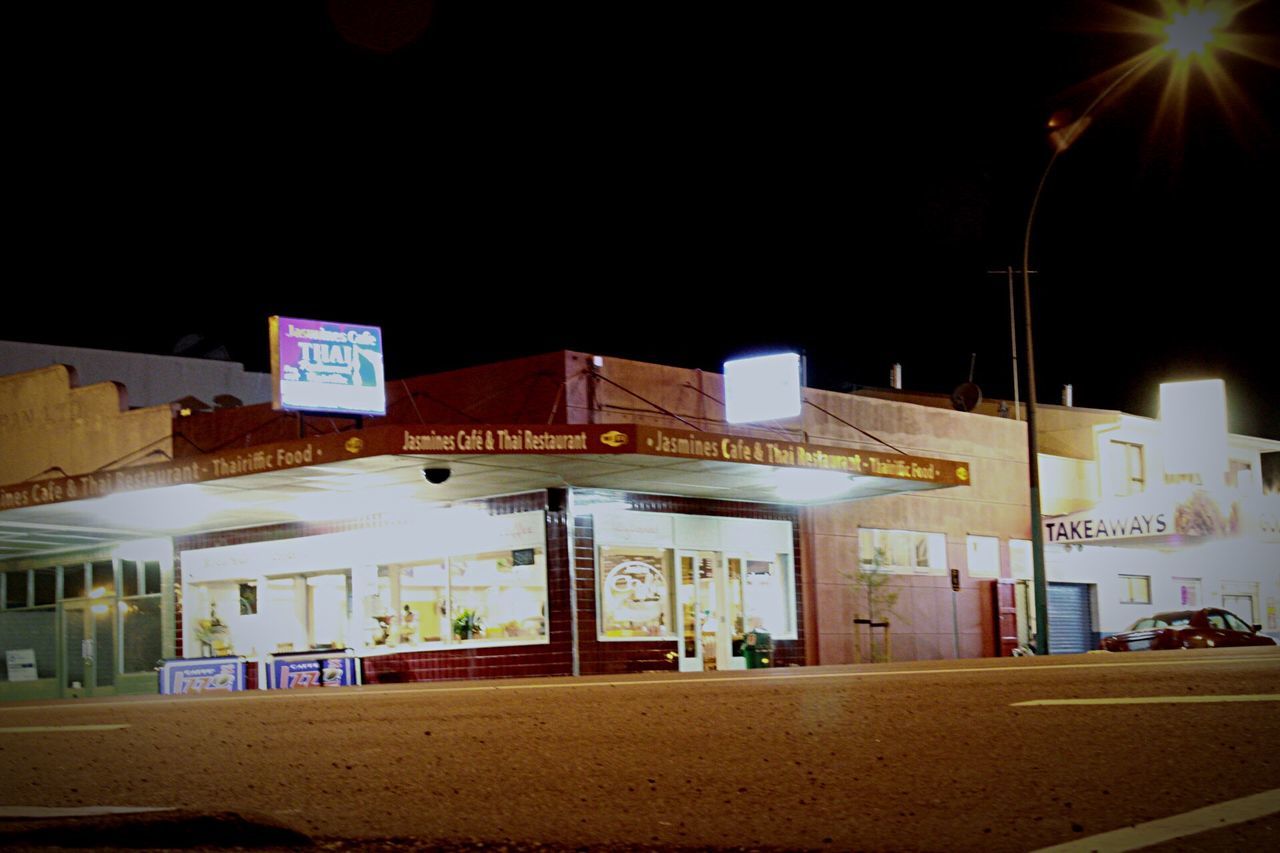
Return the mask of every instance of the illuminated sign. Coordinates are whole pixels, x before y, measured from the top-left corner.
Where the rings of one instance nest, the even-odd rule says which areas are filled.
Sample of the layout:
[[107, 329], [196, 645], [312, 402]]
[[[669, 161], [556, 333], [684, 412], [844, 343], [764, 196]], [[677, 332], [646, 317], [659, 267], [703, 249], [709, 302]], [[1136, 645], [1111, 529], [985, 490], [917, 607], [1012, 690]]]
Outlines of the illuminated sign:
[[724, 362], [726, 420], [731, 423], [741, 423], [774, 420], [799, 416], [801, 405], [800, 356], [795, 353], [781, 353], [733, 360]]
[[384, 415], [386, 410], [381, 328], [274, 316], [269, 319], [273, 385], [273, 407], [277, 409], [361, 415]]

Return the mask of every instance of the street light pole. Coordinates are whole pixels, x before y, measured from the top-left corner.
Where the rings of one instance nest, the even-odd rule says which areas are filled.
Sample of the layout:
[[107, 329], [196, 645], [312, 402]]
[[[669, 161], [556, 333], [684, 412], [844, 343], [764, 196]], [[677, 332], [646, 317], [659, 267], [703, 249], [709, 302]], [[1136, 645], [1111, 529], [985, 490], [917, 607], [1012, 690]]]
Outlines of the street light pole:
[[1089, 124], [1091, 112], [1122, 83], [1140, 69], [1150, 67], [1148, 62], [1134, 61], [1127, 70], [1106, 87], [1089, 105], [1074, 123], [1065, 128], [1041, 177], [1031, 204], [1025, 231], [1021, 269], [1024, 297], [1024, 311], [1027, 382], [1027, 439], [1029, 466], [1029, 492], [1031, 519], [1033, 578], [1035, 605], [1035, 632], [1036, 654], [1049, 654], [1049, 635], [1047, 581], [1044, 559], [1044, 544], [1038, 459], [1036, 380], [1032, 330], [1032, 314], [1030, 280], [1030, 242], [1035, 215], [1049, 174], [1060, 156]]

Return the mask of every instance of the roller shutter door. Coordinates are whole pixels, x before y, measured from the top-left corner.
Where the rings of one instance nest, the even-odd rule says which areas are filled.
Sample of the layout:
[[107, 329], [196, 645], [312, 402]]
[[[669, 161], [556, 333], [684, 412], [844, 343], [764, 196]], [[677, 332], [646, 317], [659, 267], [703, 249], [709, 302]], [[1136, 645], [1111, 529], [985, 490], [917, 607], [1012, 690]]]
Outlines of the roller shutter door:
[[1093, 649], [1093, 634], [1090, 587], [1086, 584], [1050, 583], [1048, 587], [1049, 637], [1050, 654], [1084, 653]]

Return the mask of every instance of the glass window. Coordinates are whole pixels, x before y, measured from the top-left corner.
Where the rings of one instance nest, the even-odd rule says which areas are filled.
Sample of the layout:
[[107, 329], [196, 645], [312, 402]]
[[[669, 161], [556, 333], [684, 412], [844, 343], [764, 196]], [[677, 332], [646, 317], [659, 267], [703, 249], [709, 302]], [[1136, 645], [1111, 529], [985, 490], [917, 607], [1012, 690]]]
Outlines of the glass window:
[[85, 580], [85, 567], [81, 564], [63, 566], [63, 588], [62, 595], [64, 599], [85, 597], [86, 593]]
[[444, 559], [397, 567], [398, 599], [387, 598], [388, 603], [395, 608], [394, 617], [388, 625], [393, 635], [388, 639], [391, 644], [412, 644], [426, 642], [438, 642], [448, 639], [451, 633], [448, 622], [448, 574]]
[[[36, 610], [22, 610], [0, 613], [0, 656], [11, 650], [33, 650], [35, 659], [37, 678], [56, 678], [56, 613], [53, 607]], [[5, 672], [6, 679], [12, 680], [12, 674]]]
[[306, 579], [308, 615], [308, 641], [311, 648], [344, 648], [347, 644], [347, 628], [350, 616], [350, 574], [346, 572], [313, 575]]
[[779, 555], [776, 561], [745, 560], [744, 595], [746, 630], [762, 629], [773, 635], [790, 634], [792, 630], [790, 615], [792, 611], [789, 592], [791, 587], [786, 555]]
[[600, 551], [600, 632], [602, 636], [612, 638], [657, 637], [673, 637], [673, 554], [671, 549], [601, 546]]
[[1027, 540], [1009, 540], [1010, 562], [1010, 573], [1013, 578], [1027, 580], [1032, 579], [1034, 573], [1032, 551], [1032, 543]]
[[1227, 622], [1221, 614], [1215, 613], [1207, 613], [1207, 619], [1209, 624], [1212, 628], [1223, 630], [1227, 629]]
[[1227, 625], [1230, 630], [1248, 633], [1252, 633], [1251, 627], [1242, 620], [1230, 612], [1225, 612], [1224, 615]]
[[162, 656], [161, 620], [161, 597], [157, 596], [134, 598], [119, 603], [120, 629], [123, 672], [128, 673], [151, 671]]
[[523, 549], [515, 551], [491, 552], [450, 558], [450, 632], [454, 639], [461, 641], [479, 639], [513, 641], [534, 641], [546, 637], [546, 583], [545, 560], [540, 549]]
[[29, 606], [28, 597], [28, 571], [9, 571], [4, 573], [4, 605], [7, 609], [22, 608]]
[[91, 588], [90, 595], [95, 598], [110, 597], [115, 595], [114, 565], [111, 560], [97, 561], [91, 564]]
[[161, 580], [160, 563], [155, 561], [146, 561], [143, 566], [143, 578], [144, 582], [142, 591], [146, 594], [157, 594], [162, 592], [161, 585]]
[[120, 567], [122, 596], [127, 597], [135, 596], [141, 593], [138, 574], [138, 565], [135, 561], [125, 560], [121, 560]]
[[873, 567], [878, 557], [880, 561], [879, 570], [904, 573], [941, 574], [947, 570], [946, 545], [945, 534], [910, 531], [861, 528], [859, 532], [859, 561], [862, 566]]
[[1121, 587], [1121, 603], [1127, 603], [1150, 604], [1150, 576], [1120, 575]]
[[34, 606], [41, 606], [52, 605], [56, 602], [57, 572], [56, 568], [49, 567], [34, 570]]
[[967, 539], [968, 573], [970, 577], [989, 578], [996, 578], [1000, 577], [999, 552], [999, 541], [997, 537], [969, 535]]
[[1110, 441], [1110, 465], [1113, 483], [1113, 493], [1118, 496], [1124, 496], [1141, 493], [1145, 488], [1145, 470], [1143, 445], [1119, 441]]

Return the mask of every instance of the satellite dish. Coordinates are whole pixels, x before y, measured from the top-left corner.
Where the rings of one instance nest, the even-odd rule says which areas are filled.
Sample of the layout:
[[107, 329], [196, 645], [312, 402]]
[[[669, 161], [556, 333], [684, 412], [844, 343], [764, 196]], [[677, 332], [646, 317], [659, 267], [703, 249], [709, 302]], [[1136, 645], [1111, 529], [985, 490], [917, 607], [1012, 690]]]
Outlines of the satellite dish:
[[978, 385], [970, 381], [963, 383], [955, 388], [950, 396], [953, 407], [957, 410], [967, 412], [973, 411], [982, 401], [982, 393]]

